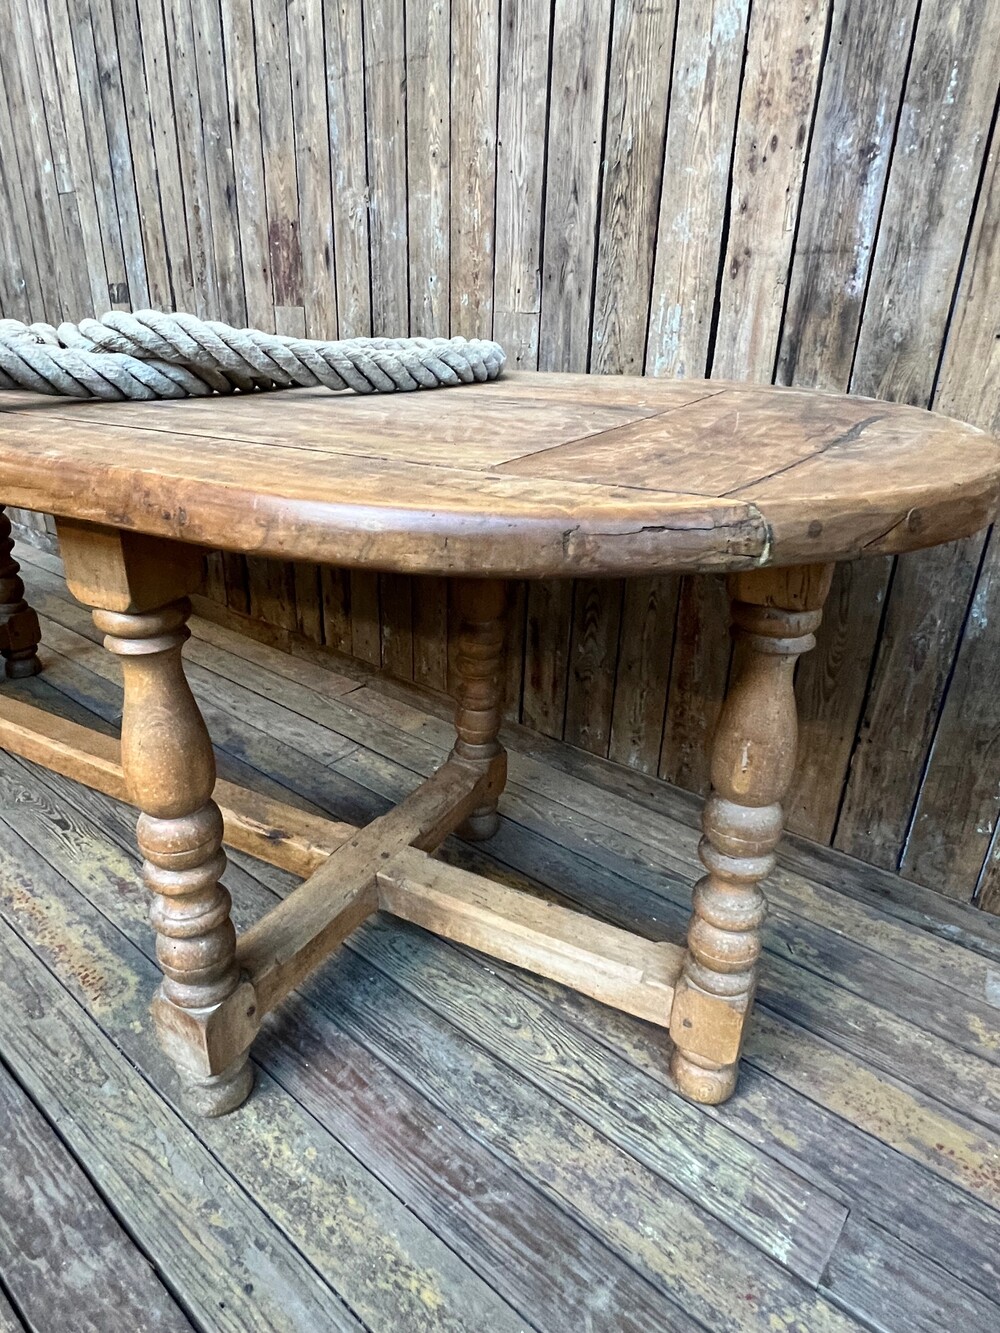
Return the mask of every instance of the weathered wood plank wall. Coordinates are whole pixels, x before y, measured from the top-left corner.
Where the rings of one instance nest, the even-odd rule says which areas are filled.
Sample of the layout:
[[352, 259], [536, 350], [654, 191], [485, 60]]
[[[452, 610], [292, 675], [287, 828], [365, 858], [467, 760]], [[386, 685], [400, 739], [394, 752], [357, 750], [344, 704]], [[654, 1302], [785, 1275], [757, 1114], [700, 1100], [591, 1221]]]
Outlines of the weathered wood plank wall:
[[[1000, 0], [263, 0], [24, 0], [6, 7], [0, 53], [0, 308], [9, 317], [56, 320], [112, 306], [169, 305], [293, 334], [438, 333], [497, 336], [519, 366], [615, 373], [736, 377], [853, 391], [935, 407], [1000, 430]], [[1000, 543], [991, 535], [927, 554], [840, 569], [818, 650], [800, 666], [805, 755], [791, 802], [792, 827], [957, 897], [1000, 912]], [[730, 669], [724, 602], [718, 581], [667, 578], [519, 588], [509, 686], [510, 712], [542, 732], [694, 789], [706, 784], [705, 751]], [[448, 685], [448, 592], [437, 583], [224, 557], [212, 561], [210, 591], [235, 614], [339, 648], [439, 690]]]

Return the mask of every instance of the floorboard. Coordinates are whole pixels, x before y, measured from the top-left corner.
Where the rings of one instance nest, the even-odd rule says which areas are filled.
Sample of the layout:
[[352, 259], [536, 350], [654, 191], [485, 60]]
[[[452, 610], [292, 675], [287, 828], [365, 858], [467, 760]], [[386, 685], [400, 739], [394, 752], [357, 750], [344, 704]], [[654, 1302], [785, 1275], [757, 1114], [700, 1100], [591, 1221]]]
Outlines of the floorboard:
[[0, 1220], [0, 1272], [27, 1328], [34, 1330], [73, 1329], [83, 1333], [103, 1333], [110, 1326], [147, 1329], [152, 1333], [190, 1333], [190, 1324], [119, 1224], [51, 1125], [4, 1066], [0, 1064], [0, 1142], [4, 1144], [5, 1184]]
[[[831, 851], [791, 839], [773, 884], [761, 991], [737, 1095], [724, 1108], [693, 1108], [671, 1090], [666, 1033], [550, 983], [388, 919], [374, 918], [269, 1020], [256, 1049], [257, 1093], [244, 1111], [219, 1123], [188, 1120], [146, 1012], [157, 975], [129, 808], [0, 753], [0, 1130], [14, 1150], [18, 1186], [0, 1206], [0, 1329], [71, 1326], [31, 1300], [76, 1311], [78, 1328], [101, 1328], [76, 1290], [143, 1312], [131, 1328], [566, 1331], [934, 1329], [993, 1330], [1000, 1325], [1000, 1065], [997, 1013], [1000, 931], [950, 902], [938, 918], [927, 893]], [[386, 810], [439, 762], [452, 741], [444, 703], [308, 649], [290, 655], [198, 617], [185, 655], [226, 776], [304, 807], [363, 822]], [[683, 793], [514, 727], [501, 831], [486, 848], [450, 842], [443, 853], [457, 863], [660, 939], [680, 937], [696, 870], [697, 809]], [[25, 578], [43, 622], [43, 676], [3, 688], [88, 724], [113, 731], [121, 712], [119, 668], [47, 553], [24, 550]], [[255, 920], [295, 884], [287, 874], [234, 854], [227, 877], [239, 926]]]

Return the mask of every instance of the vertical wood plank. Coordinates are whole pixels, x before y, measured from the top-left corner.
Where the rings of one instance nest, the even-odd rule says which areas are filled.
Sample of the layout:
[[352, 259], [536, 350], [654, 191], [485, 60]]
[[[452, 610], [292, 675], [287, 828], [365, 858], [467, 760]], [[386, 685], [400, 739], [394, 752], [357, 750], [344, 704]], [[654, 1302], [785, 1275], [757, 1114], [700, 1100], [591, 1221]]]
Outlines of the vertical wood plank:
[[[128, 197], [130, 204], [133, 194], [148, 297], [145, 303], [160, 308], [171, 308], [173, 294], [157, 167], [154, 151], [149, 95], [147, 87], [137, 0], [111, 0], [110, 5], [104, 6], [103, 22], [99, 30], [105, 40], [115, 44], [121, 84], [121, 106], [127, 119], [120, 152], [123, 171], [127, 159], [133, 176]], [[118, 180], [116, 171], [116, 187], [127, 189], [130, 182]], [[110, 114], [117, 114], [118, 104]]]
[[1000, 814], [996, 758], [1000, 741], [1000, 709], [996, 701], [996, 651], [990, 631], [1000, 613], [1000, 559], [993, 530], [963, 634], [961, 650], [936, 735], [900, 867], [905, 875], [941, 893], [963, 901], [971, 900], [984, 866]]
[[405, 336], [409, 328], [409, 294], [407, 264], [406, 138], [406, 89], [403, 0], [364, 0], [364, 72], [369, 200], [372, 324], [378, 336]]
[[297, 628], [296, 614], [294, 566], [290, 563], [267, 557], [251, 556], [246, 559], [248, 581], [249, 613], [251, 617], [282, 628], [293, 630]]
[[448, 678], [447, 644], [448, 640], [448, 587], [445, 579], [418, 576], [412, 579], [412, 620], [413, 678], [418, 684], [444, 692], [447, 688]]
[[372, 319], [370, 275], [367, 154], [366, 142], [364, 53], [362, 6], [354, 0], [323, 0], [329, 137], [332, 182], [335, 259], [339, 337], [367, 336], [372, 331]]
[[680, 0], [676, 23], [675, 50], [663, 166], [645, 367], [648, 374], [699, 378], [706, 373], [736, 119], [749, 0]]
[[[151, 298], [140, 209], [136, 186], [135, 167], [129, 129], [128, 110], [123, 81], [123, 66], [118, 54], [114, 18], [110, 0], [91, 0], [90, 7], [94, 56], [114, 189], [114, 197], [126, 270], [130, 302], [133, 308], [149, 307]], [[163, 288], [165, 275], [157, 274], [157, 288]], [[139, 152], [143, 150], [140, 121]], [[147, 145], [149, 131], [146, 124]]]
[[9, 108], [10, 96], [2, 61], [0, 61], [0, 199], [7, 225], [0, 230], [0, 253], [3, 257], [3, 271], [0, 275], [0, 297], [3, 301], [5, 316], [28, 322], [44, 314], [39, 274], [23, 192], [19, 177], [14, 130]]
[[[906, 876], [961, 898], [969, 897], [980, 876], [1000, 814], [996, 775], [996, 740], [1000, 736], [995, 629], [1000, 615], [1000, 553], [995, 528], [986, 549], [961, 639], [900, 867]], [[959, 412], [986, 429], [1000, 430], [1000, 351], [996, 315], [1000, 298], [1000, 129], [997, 125], [945, 355], [936, 403], [944, 410]], [[922, 563], [899, 606], [910, 608], [905, 631], [909, 631], [921, 605], [934, 604], [942, 621], [931, 625], [943, 641], [927, 636], [934, 658], [949, 662], [957, 640], [956, 628], [971, 581], [966, 570], [977, 554], [981, 538], [915, 556]], [[863, 826], [868, 802], [862, 783], [866, 780], [860, 759], [858, 791], [849, 791], [844, 815]], [[996, 862], [990, 859], [984, 872], [986, 905], [1000, 909]], [[852, 837], [852, 823], [844, 820], [837, 837]], [[930, 699], [930, 708], [940, 696], [940, 689]]]
[[667, 107], [673, 53], [675, 9], [672, 4], [651, 4], [646, 0], [618, 0], [614, 7], [607, 112], [607, 146], [600, 201], [600, 220], [590, 368], [599, 373], [641, 374], [644, 364], [662, 170]]
[[1000, 2], [989, 0], [973, 5], [946, 0], [921, 10], [885, 202], [851, 384], [851, 391], [925, 406], [929, 403], [943, 334], [955, 288], [986, 145], [989, 121], [983, 110], [995, 101], [997, 92], [996, 52], [1000, 47]]
[[533, 581], [528, 586], [527, 599], [522, 717], [526, 725], [551, 737], [562, 738], [565, 720], [567, 679], [574, 585], [566, 580], [541, 582]]
[[410, 332], [416, 336], [447, 336], [450, 318], [450, 199], [451, 123], [450, 72], [451, 10], [446, 0], [405, 0], [406, 14], [408, 257], [410, 296]]
[[379, 617], [381, 636], [381, 664], [395, 679], [412, 680], [414, 676], [412, 582], [408, 576], [396, 574], [381, 574], [379, 578]]
[[720, 289], [718, 327], [712, 363], [712, 376], [771, 381], [775, 361], [794, 231], [799, 208], [809, 131], [818, 87], [822, 51], [830, 0], [763, 0], [752, 7], [733, 168], [728, 236]]
[[917, 0], [888, 0], [877, 5], [848, 5], [836, 8], [813, 135], [777, 373], [778, 382], [845, 392], [849, 383], [897, 123], [903, 85], [911, 52]]
[[247, 307], [241, 250], [240, 225], [234, 225], [233, 206], [236, 193], [235, 167], [229, 114], [220, 0], [192, 0], [192, 17], [202, 134], [211, 222], [211, 240], [217, 286], [217, 317], [240, 326], [247, 322]]
[[504, 665], [503, 719], [517, 723], [521, 721], [522, 698], [524, 686], [525, 641], [528, 585], [523, 581], [516, 581], [508, 584], [508, 602]]
[[452, 7], [451, 128], [452, 155], [450, 252], [451, 268], [451, 331], [455, 336], [492, 337], [494, 226], [495, 206], [499, 20], [500, 0], [465, 0], [464, 4]]
[[211, 551], [206, 554], [203, 585], [202, 590], [205, 596], [222, 605], [226, 605], [225, 568], [222, 551]]
[[264, 190], [273, 305], [275, 312], [275, 331], [299, 337], [304, 331], [303, 267], [300, 240], [299, 203], [289, 57], [288, 16], [285, 0], [254, 0], [254, 24], [257, 58], [257, 80], [264, 175]]
[[295, 629], [312, 643], [322, 644], [324, 640], [323, 629], [323, 603], [320, 582], [320, 571], [318, 566], [301, 562], [295, 562], [292, 567], [292, 574], [294, 587]]
[[[33, 0], [26, 7], [34, 67], [37, 73], [37, 86], [31, 93], [36, 112], [43, 119], [51, 158], [52, 180], [61, 227], [51, 220], [57, 243], [60, 236], [63, 244], [59, 248], [59, 283], [65, 311], [74, 319], [88, 311], [91, 303], [89, 264], [95, 261], [99, 275], [104, 266], [100, 254], [88, 245], [96, 234], [91, 228], [85, 233], [80, 200], [77, 195], [74, 171], [49, 22], [45, 6], [38, 0]], [[85, 256], [87, 262], [81, 263], [81, 256]]]
[[[167, 33], [162, 5], [143, 5], [138, 9], [139, 37], [148, 105], [151, 148], [156, 170], [166, 261], [172, 298], [170, 307], [189, 312], [195, 308], [196, 299], [189, 247], [184, 181], [181, 172], [177, 131], [177, 119], [170, 73]], [[238, 226], [238, 219], [234, 216], [232, 224]]]
[[352, 649], [351, 612], [351, 586], [350, 571], [325, 566], [320, 569], [321, 590], [323, 613], [323, 642], [334, 650], [350, 654]]
[[351, 570], [350, 575], [351, 639], [351, 650], [354, 655], [374, 666], [381, 666], [380, 603], [379, 578], [376, 572], [366, 570]]
[[676, 629], [665, 724], [659, 763], [659, 775], [674, 784], [702, 793], [709, 789], [709, 752], [725, 694], [731, 652], [728, 599], [724, 580], [717, 576], [684, 576], [680, 581]]
[[625, 584], [608, 757], [617, 762], [645, 773], [657, 773], [663, 731], [680, 581], [676, 576], [630, 578]]
[[249, 593], [249, 578], [246, 557], [231, 552], [223, 552], [223, 566], [227, 606], [242, 614], [248, 615], [250, 610]]
[[234, 163], [235, 216], [239, 230], [244, 296], [248, 323], [271, 333], [275, 330], [268, 233], [253, 16], [251, 5], [226, 5], [223, 10], [223, 46], [227, 75], [226, 84]]
[[0, 46], [0, 68], [7, 95], [6, 106], [11, 126], [10, 146], [16, 175], [10, 185], [21, 194], [37, 269], [43, 317], [48, 322], [58, 322], [68, 313], [57, 275], [64, 264], [65, 240], [56, 191], [48, 132], [38, 94], [38, 71], [26, 8], [18, 7], [11, 15], [7, 38]]
[[332, 206], [332, 192], [326, 82], [323, 8], [321, 0], [289, 0], [287, 14], [300, 243], [302, 262], [302, 296], [304, 311], [304, 333], [311, 338], [334, 339], [338, 328]]
[[796, 695], [799, 712], [799, 763], [785, 802], [786, 826], [794, 832], [826, 842], [832, 835], [843, 788], [843, 781], [858, 727], [858, 701], [863, 697], [879, 632], [891, 561], [882, 558], [837, 565], [814, 650], [800, 661], [796, 677]]
[[542, 307], [539, 340], [539, 367], [544, 370], [586, 370], [588, 366], [598, 205], [606, 90], [606, 57], [610, 35], [611, 0], [554, 0], [547, 176], [544, 223]]
[[[78, 107], [80, 135], [74, 154], [75, 171], [90, 173], [94, 188], [95, 206], [106, 270], [107, 290], [98, 304], [98, 312], [103, 313], [107, 306], [128, 306], [130, 299], [121, 226], [119, 222], [110, 147], [105, 123], [95, 45], [89, 7], [83, 0], [67, 0], [54, 12], [61, 17], [51, 25], [57, 66], [64, 73], [64, 85], [74, 103], [70, 116], [71, 124]], [[65, 24], [60, 20], [64, 10]], [[53, 0], [59, 6], [62, 0]]]
[[530, 0], [504, 0], [501, 17], [498, 121], [493, 336], [504, 347], [511, 367], [531, 369], [538, 368], [541, 297], [541, 258], [546, 122], [548, 106], [548, 64], [551, 6]]
[[606, 756], [611, 732], [616, 660], [621, 622], [623, 583], [619, 580], [585, 580], [576, 581], [574, 592], [573, 626], [571, 638], [564, 738], [568, 742], [597, 755]]
[[193, 313], [209, 318], [216, 318], [219, 307], [219, 292], [212, 232], [210, 189], [202, 138], [201, 100], [198, 85], [194, 27], [189, 0], [164, 0], [170, 76], [176, 120], [176, 135], [187, 225]]

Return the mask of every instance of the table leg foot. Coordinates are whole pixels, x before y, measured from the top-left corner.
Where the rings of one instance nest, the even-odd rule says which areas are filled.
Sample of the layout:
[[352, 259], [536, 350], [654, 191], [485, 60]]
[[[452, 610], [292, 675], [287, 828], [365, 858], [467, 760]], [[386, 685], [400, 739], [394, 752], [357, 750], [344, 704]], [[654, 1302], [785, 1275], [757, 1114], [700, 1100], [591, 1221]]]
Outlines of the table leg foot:
[[200, 1077], [185, 1071], [180, 1072], [183, 1101], [188, 1110], [199, 1116], [210, 1118], [220, 1117], [240, 1108], [249, 1096], [254, 1082], [253, 1066], [246, 1051], [227, 1069], [218, 1074]]
[[42, 670], [42, 664], [37, 654], [37, 645], [24, 649], [8, 651], [3, 653], [6, 663], [5, 670], [6, 678], [14, 680], [29, 678], [39, 674]]
[[11, 534], [11, 525], [4, 508], [0, 505], [0, 652], [4, 659], [6, 677], [10, 679], [24, 679], [38, 674], [42, 668], [37, 653], [40, 636], [38, 617], [24, 599], [24, 585], [19, 575], [20, 566], [13, 557], [14, 543]]
[[[463, 579], [456, 582], [456, 601], [461, 619], [456, 664], [459, 679], [456, 695], [455, 725], [457, 736], [453, 754], [486, 770], [503, 750], [497, 739], [501, 721], [503, 665], [507, 589], [504, 581]], [[499, 792], [487, 804], [472, 812], [457, 831], [459, 837], [472, 841], [483, 841], [492, 837], [500, 827], [497, 806]]]
[[719, 1065], [675, 1046], [670, 1063], [670, 1072], [679, 1090], [687, 1099], [701, 1104], [716, 1105], [726, 1101], [732, 1094], [737, 1083], [738, 1063]]
[[740, 1052], [753, 1000], [766, 901], [760, 886], [772, 869], [783, 826], [782, 799], [794, 773], [797, 745], [797, 721], [793, 682], [797, 657], [813, 647], [832, 570], [831, 565], [762, 571], [730, 578], [732, 613], [738, 644], [738, 668], [719, 719], [712, 752], [712, 792], [705, 806], [699, 856], [707, 872], [695, 887], [685, 958], [671, 1013], [670, 1030], [675, 1046], [671, 1067], [680, 1092], [695, 1101], [717, 1105], [734, 1092]]

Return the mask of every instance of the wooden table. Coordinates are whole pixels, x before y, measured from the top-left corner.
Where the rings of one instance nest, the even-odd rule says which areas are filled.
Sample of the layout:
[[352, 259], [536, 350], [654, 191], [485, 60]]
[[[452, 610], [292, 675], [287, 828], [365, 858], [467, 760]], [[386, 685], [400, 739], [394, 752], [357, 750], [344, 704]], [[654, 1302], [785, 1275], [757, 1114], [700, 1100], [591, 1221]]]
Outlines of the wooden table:
[[[1000, 495], [1000, 444], [979, 430], [914, 408], [838, 396], [719, 383], [521, 373], [491, 384], [443, 392], [363, 398], [317, 391], [141, 404], [82, 403], [18, 393], [0, 396], [0, 493], [6, 504], [55, 513], [70, 590], [87, 605], [124, 670], [122, 744], [8, 697], [0, 700], [0, 744], [134, 805], [164, 980], [154, 1003], [157, 1028], [196, 1110], [217, 1115], [239, 1106], [251, 1088], [249, 1049], [264, 1016], [370, 914], [380, 909], [551, 978], [669, 1029], [675, 1045], [671, 1071], [684, 1095], [711, 1104], [730, 1096], [752, 998], [766, 903], [760, 886], [772, 868], [796, 751], [795, 662], [812, 645], [835, 561], [911, 550], [973, 533], [991, 521]], [[507, 767], [498, 738], [506, 579], [716, 571], [728, 573], [739, 664], [715, 734], [700, 856], [707, 872], [696, 888], [686, 947], [655, 943], [438, 862], [431, 855], [450, 832], [481, 840], [493, 834]], [[456, 578], [461, 616], [454, 748], [444, 765], [395, 809], [362, 829], [316, 817], [218, 781], [209, 736], [184, 676], [180, 653], [205, 548]], [[304, 883], [238, 939], [231, 922], [223, 842], [301, 875]], [[0, 509], [0, 647], [13, 677], [37, 670], [38, 622], [26, 602]]]

